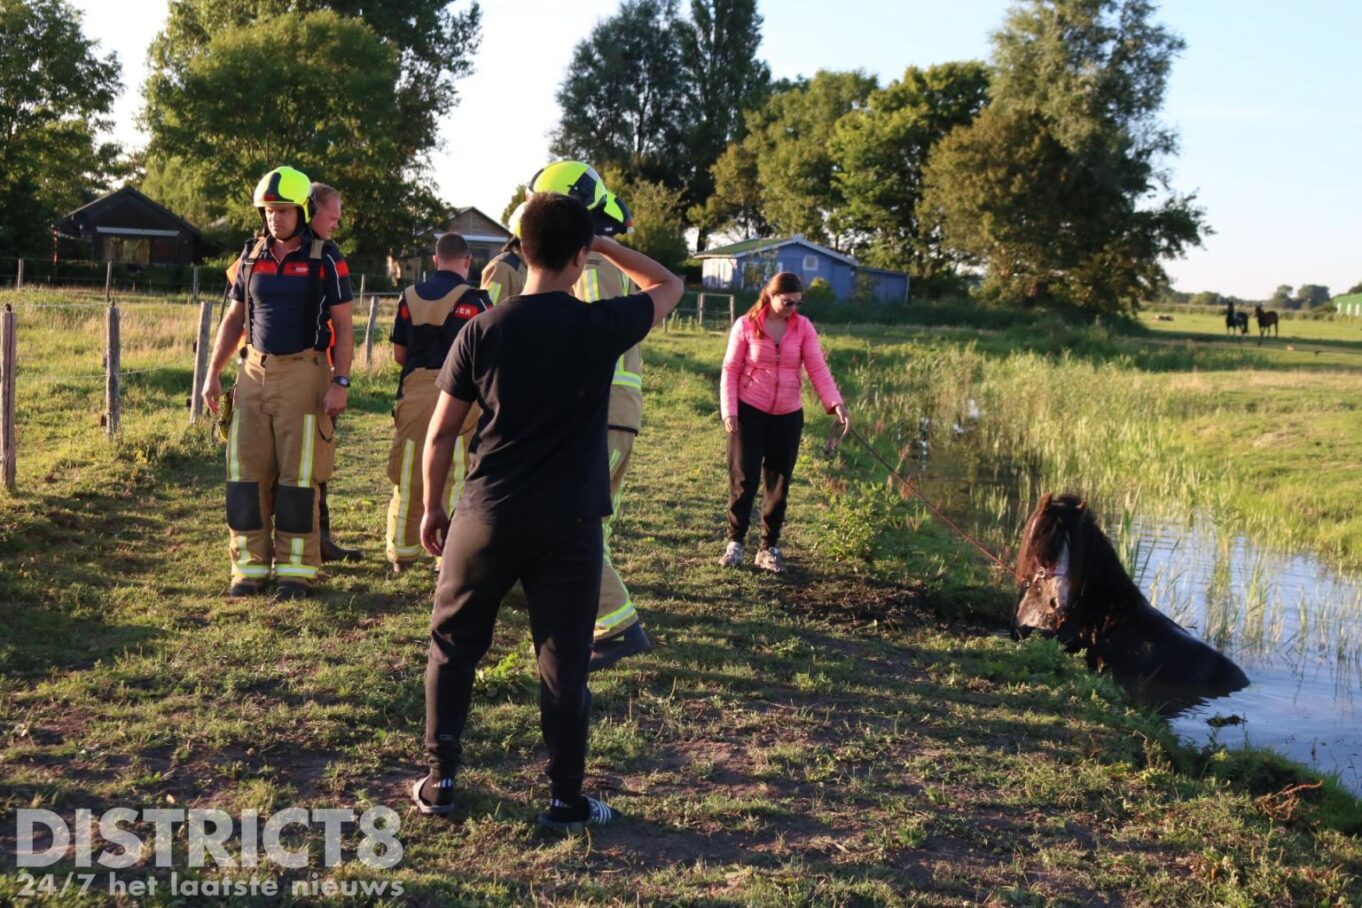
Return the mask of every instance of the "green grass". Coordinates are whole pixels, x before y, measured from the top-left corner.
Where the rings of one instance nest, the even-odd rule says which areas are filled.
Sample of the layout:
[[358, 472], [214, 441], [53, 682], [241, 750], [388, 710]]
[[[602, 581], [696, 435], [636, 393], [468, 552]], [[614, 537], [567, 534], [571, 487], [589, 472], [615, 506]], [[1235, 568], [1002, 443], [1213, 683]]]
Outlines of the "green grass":
[[[368, 564], [336, 566], [319, 597], [289, 604], [227, 602], [221, 448], [183, 415], [195, 315], [186, 306], [126, 306], [124, 367], [166, 368], [127, 379], [122, 438], [110, 444], [98, 433], [100, 382], [60, 378], [99, 373], [99, 316], [21, 309], [21, 452], [19, 493], [0, 499], [0, 849], [13, 855], [12, 810], [174, 806], [257, 808], [390, 805], [402, 813], [403, 862], [384, 877], [404, 883], [402, 904], [995, 905], [1134, 904], [1180, 905], [1354, 904], [1362, 899], [1362, 811], [1332, 784], [1285, 806], [1276, 794], [1310, 775], [1269, 756], [1182, 749], [1159, 722], [1049, 643], [1012, 643], [991, 623], [1011, 602], [977, 557], [917, 507], [902, 500], [858, 453], [817, 454], [829, 418], [812, 415], [792, 498], [787, 544], [793, 570], [784, 579], [719, 569], [726, 476], [715, 402], [723, 333], [681, 329], [646, 343], [648, 409], [616, 534], [616, 559], [658, 647], [595, 680], [589, 785], [627, 815], [619, 826], [565, 842], [537, 835], [532, 818], [546, 796], [525, 616], [507, 609], [478, 683], [458, 813], [452, 821], [421, 818], [404, 807], [404, 783], [420, 771], [424, 660], [431, 578], [380, 573], [392, 368], [383, 354], [372, 371], [357, 368], [332, 493], [338, 537], [369, 550]], [[1018, 338], [975, 331], [859, 328], [828, 332], [833, 365], [867, 426], [905, 390], [872, 394], [877, 367], [918, 370], [933, 409], [951, 405], [949, 363], [982, 375], [1014, 348], [1058, 370], [1113, 368], [1122, 380], [1182, 382], [1222, 381], [1182, 371], [1164, 348], [1081, 329], [1065, 361], [1047, 331]], [[20, 883], [7, 856], [0, 900], [15, 900]], [[1115, 366], [1101, 366], [1107, 347], [1133, 351]], [[130, 879], [167, 875], [145, 864], [121, 874]], [[354, 862], [331, 878], [367, 876]], [[1256, 365], [1266, 382], [1293, 375]], [[1215, 363], [1249, 354], [1206, 350]], [[76, 904], [74, 897], [51, 895], [39, 903]]]

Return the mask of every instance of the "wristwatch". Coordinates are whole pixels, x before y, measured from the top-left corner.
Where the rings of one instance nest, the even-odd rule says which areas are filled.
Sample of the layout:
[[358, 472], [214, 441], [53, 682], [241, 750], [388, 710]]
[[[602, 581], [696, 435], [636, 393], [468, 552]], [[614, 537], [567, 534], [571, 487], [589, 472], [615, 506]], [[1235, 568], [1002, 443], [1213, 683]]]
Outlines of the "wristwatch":
[[333, 383], [347, 389], [349, 388], [351, 383], [349, 378], [346, 376], [335, 376], [332, 380]]

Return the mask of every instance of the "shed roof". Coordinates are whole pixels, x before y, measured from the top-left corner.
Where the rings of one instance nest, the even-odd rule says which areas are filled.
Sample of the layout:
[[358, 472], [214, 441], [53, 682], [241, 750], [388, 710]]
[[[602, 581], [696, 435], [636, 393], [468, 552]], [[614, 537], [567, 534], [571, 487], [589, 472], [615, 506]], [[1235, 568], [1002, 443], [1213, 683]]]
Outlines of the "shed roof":
[[837, 260], [853, 266], [859, 266], [855, 259], [809, 240], [799, 234], [782, 238], [756, 238], [706, 250], [697, 254], [695, 258], [726, 257], [737, 257], [752, 253], [794, 244], [802, 245]]
[[[80, 234], [85, 224], [96, 228], [108, 225], [96, 225], [102, 212], [114, 206], [121, 201], [128, 201], [148, 209], [154, 214], [160, 216], [196, 237], [200, 236], [200, 231], [193, 225], [131, 186], [125, 186], [74, 210], [55, 222], [54, 226], [59, 232]], [[105, 229], [100, 232], [111, 232]]]

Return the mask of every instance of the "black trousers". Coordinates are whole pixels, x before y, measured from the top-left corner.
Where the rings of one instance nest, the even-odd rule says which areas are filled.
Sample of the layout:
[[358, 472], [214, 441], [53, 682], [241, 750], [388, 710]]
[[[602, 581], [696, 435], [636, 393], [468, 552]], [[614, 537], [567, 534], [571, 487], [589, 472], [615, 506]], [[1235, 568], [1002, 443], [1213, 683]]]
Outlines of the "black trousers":
[[730, 481], [728, 522], [730, 541], [743, 542], [748, 531], [759, 478], [764, 486], [761, 539], [762, 548], [777, 545], [785, 517], [789, 486], [798, 453], [804, 418], [802, 409], [786, 414], [772, 415], [739, 401], [738, 431], [728, 435], [728, 461]]
[[441, 777], [453, 777], [462, 762], [461, 736], [468, 716], [476, 666], [491, 645], [498, 606], [517, 580], [523, 583], [540, 677], [541, 729], [549, 757], [547, 769], [553, 797], [569, 801], [580, 795], [584, 777], [590, 700], [587, 677], [601, 578], [603, 543], [600, 519], [563, 518], [499, 520], [488, 523], [456, 511], [447, 535], [433, 607], [426, 677], [426, 747], [432, 772]]

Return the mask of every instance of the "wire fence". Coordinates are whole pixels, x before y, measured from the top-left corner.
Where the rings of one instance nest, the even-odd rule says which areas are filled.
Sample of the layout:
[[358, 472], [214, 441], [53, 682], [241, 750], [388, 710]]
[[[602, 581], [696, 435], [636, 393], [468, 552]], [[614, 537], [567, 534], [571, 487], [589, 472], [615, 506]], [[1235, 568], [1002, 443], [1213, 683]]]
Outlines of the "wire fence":
[[[0, 479], [9, 491], [15, 490], [20, 440], [27, 451], [46, 452], [52, 439], [99, 427], [111, 439], [119, 435], [125, 401], [138, 416], [156, 416], [158, 420], [186, 411], [190, 426], [205, 418], [200, 395], [207, 373], [212, 339], [222, 316], [222, 295], [200, 295], [183, 301], [143, 295], [134, 300], [72, 300], [69, 288], [58, 298], [46, 293], [5, 293], [0, 318]], [[390, 367], [389, 331], [395, 320], [400, 292], [367, 293], [357, 299], [353, 313], [355, 332], [354, 369], [371, 372]], [[726, 330], [737, 313], [731, 295], [690, 291], [663, 325], [661, 330], [682, 332]]]

